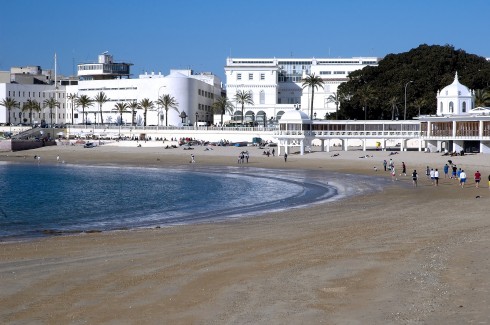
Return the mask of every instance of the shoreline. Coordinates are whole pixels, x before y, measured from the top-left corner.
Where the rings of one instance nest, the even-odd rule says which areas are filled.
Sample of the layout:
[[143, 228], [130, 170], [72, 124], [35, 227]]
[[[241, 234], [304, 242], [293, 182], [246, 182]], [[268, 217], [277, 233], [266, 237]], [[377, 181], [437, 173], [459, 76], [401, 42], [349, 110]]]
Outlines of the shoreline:
[[[485, 181], [490, 169], [490, 163], [478, 155], [451, 158], [469, 172], [467, 188], [461, 189], [454, 180], [441, 179], [438, 187], [432, 186], [422, 173], [427, 165], [441, 168], [448, 158], [434, 154], [403, 152], [393, 156], [397, 168], [403, 160], [407, 165], [407, 173], [416, 168], [421, 176], [418, 188], [412, 188], [410, 176], [404, 176], [381, 192], [367, 193], [352, 198], [227, 222], [166, 228], [54, 237], [33, 242], [2, 244], [0, 248], [0, 277], [2, 283], [0, 319], [10, 322], [41, 322], [55, 323], [88, 322], [203, 324], [254, 323], [399, 324], [413, 323], [456, 324], [487, 321], [490, 316], [485, 299], [490, 289], [490, 223], [487, 212], [490, 207], [490, 192], [486, 183], [477, 190], [470, 176], [477, 167]], [[251, 166], [256, 167], [304, 170], [326, 170], [348, 174], [355, 184], [357, 175], [390, 177], [382, 169], [382, 160], [390, 158], [387, 152], [368, 152], [374, 157], [360, 158], [365, 152], [339, 152], [340, 156], [332, 157], [333, 153], [313, 153], [305, 156], [289, 155], [287, 164], [281, 157], [269, 158], [258, 155], [251, 151]], [[121, 165], [152, 166], [188, 165], [188, 152], [176, 151], [170, 155], [156, 148], [102, 148], [93, 149], [45, 148], [29, 152], [29, 156], [42, 155], [42, 163], [52, 161], [59, 155], [69, 163], [93, 164], [116, 163]], [[194, 149], [197, 165], [236, 166], [235, 157], [242, 148], [224, 148], [210, 152]], [[17, 160], [24, 158], [0, 155], [0, 160]]]

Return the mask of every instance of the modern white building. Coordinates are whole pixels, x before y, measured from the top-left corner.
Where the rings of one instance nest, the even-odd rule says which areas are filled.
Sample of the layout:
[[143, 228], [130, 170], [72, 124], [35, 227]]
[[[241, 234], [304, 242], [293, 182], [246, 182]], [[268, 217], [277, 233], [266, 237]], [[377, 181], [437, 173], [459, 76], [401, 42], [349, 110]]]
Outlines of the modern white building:
[[313, 73], [323, 79], [325, 87], [315, 90], [314, 97], [313, 110], [318, 118], [324, 118], [326, 114], [335, 112], [336, 104], [328, 100], [331, 95], [335, 95], [340, 84], [348, 80], [349, 73], [367, 66], [376, 66], [380, 59], [373, 57], [361, 57], [357, 58], [234, 58], [228, 58], [225, 67], [227, 96], [236, 108], [234, 119], [241, 120], [241, 107], [234, 100], [235, 94], [239, 91], [246, 91], [252, 94], [254, 104], [245, 106], [244, 113], [244, 120], [249, 122], [253, 119], [259, 123], [263, 122], [264, 116], [268, 121], [272, 118], [277, 121], [285, 111], [298, 108], [309, 114], [311, 102], [311, 89], [302, 89], [302, 80], [309, 74]]
[[[116, 103], [124, 103], [139, 102], [146, 98], [153, 102], [153, 107], [147, 111], [146, 126], [179, 126], [183, 124], [193, 124], [197, 121], [203, 124], [213, 123], [212, 103], [223, 94], [221, 79], [211, 73], [204, 73], [196, 74], [191, 70], [171, 70], [168, 75], [146, 73], [134, 79], [129, 78], [131, 63], [115, 63], [111, 55], [104, 53], [99, 56], [98, 62], [78, 64], [78, 80], [68, 79], [59, 80], [55, 86], [54, 82], [42, 85], [32, 84], [0, 83], [0, 101], [7, 97], [11, 97], [20, 103], [20, 108], [14, 109], [9, 113], [4, 107], [0, 105], [0, 123], [31, 123], [30, 112], [21, 109], [28, 100], [35, 100], [42, 104], [44, 100], [50, 96], [56, 97], [60, 107], [55, 109], [51, 118], [49, 109], [43, 107], [41, 112], [33, 112], [32, 124], [82, 124], [86, 123], [95, 124], [132, 124], [132, 117], [130, 109], [121, 116], [115, 109]], [[108, 100], [99, 107], [99, 103], [94, 101], [91, 106], [85, 108], [79, 107], [70, 95], [80, 96], [85, 95], [93, 100], [100, 91], [104, 93]], [[157, 106], [157, 99], [164, 94], [174, 97], [177, 103], [177, 109], [169, 109], [167, 115], [162, 107]], [[135, 116], [136, 125], [143, 125], [144, 113], [142, 109], [137, 109]], [[102, 109], [102, 122], [100, 115]]]

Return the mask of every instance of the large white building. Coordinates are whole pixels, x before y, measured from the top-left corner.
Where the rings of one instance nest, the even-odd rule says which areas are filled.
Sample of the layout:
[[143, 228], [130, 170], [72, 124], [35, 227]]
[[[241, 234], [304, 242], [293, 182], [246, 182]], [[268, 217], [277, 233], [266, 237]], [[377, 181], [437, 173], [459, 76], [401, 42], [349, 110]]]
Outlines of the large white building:
[[[0, 106], [0, 123], [27, 124], [81, 124], [86, 123], [109, 124], [130, 124], [132, 120], [131, 111], [123, 112], [122, 121], [120, 115], [115, 109], [116, 103], [125, 103], [138, 102], [146, 98], [153, 102], [154, 107], [147, 112], [146, 125], [162, 126], [166, 125], [177, 126], [187, 123], [193, 124], [197, 121], [203, 123], [212, 123], [213, 119], [212, 105], [216, 98], [222, 96], [222, 84], [220, 79], [211, 73], [194, 74], [192, 70], [171, 70], [168, 75], [146, 73], [134, 79], [129, 78], [131, 64], [114, 62], [109, 54], [105, 53], [100, 55], [97, 62], [78, 64], [78, 80], [63, 79], [55, 83], [40, 85], [36, 84], [0, 83], [0, 101], [7, 97], [14, 98], [21, 106], [8, 112], [4, 106]], [[95, 102], [90, 106], [84, 109], [76, 105], [69, 95], [73, 94], [79, 97], [85, 95], [93, 100], [100, 91], [104, 93], [108, 99], [101, 107], [103, 121], [101, 123], [99, 103]], [[164, 109], [155, 103], [164, 93], [174, 97], [177, 103], [177, 110], [169, 108], [167, 121]], [[35, 100], [41, 104], [42, 108], [40, 112], [32, 112], [22, 109], [28, 100]], [[60, 105], [51, 114], [50, 110], [42, 105], [45, 99], [54, 96]], [[135, 121], [138, 126], [143, 124], [143, 110], [139, 108], [136, 112]], [[186, 117], [182, 118], [184, 111]]]
[[380, 59], [373, 57], [360, 57], [358, 58], [236, 58], [228, 58], [225, 67], [227, 95], [236, 108], [234, 119], [241, 120], [241, 107], [234, 100], [235, 94], [239, 91], [246, 91], [252, 94], [254, 104], [245, 106], [244, 112], [245, 120], [250, 122], [253, 118], [260, 123], [265, 118], [278, 120], [285, 111], [298, 107], [309, 114], [310, 110], [310, 103], [311, 89], [302, 89], [302, 80], [309, 74], [314, 74], [321, 77], [324, 82], [324, 87], [315, 90], [314, 97], [313, 110], [319, 118], [324, 118], [326, 114], [335, 112], [336, 104], [328, 100], [329, 96], [335, 95], [340, 84], [348, 80], [349, 73], [363, 68], [369, 65], [377, 65]]

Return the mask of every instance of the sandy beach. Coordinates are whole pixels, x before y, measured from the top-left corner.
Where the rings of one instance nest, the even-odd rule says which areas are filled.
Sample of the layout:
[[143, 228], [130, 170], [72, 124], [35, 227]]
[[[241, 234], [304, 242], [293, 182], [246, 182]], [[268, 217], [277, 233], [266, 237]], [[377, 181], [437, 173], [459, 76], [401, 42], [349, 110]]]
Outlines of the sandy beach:
[[[142, 147], [117, 145], [109, 145], [88, 149], [78, 146], [58, 146], [20, 152], [0, 153], [0, 161], [34, 163], [33, 155], [39, 155], [43, 164], [56, 163], [56, 157], [68, 164], [173, 167], [188, 165], [190, 153], [195, 154], [197, 166], [237, 166], [236, 159], [240, 151], [249, 150], [251, 158], [247, 167], [338, 171], [355, 179], [356, 175], [391, 178], [389, 173], [383, 171], [382, 160], [393, 158], [399, 174], [402, 160], [407, 164], [407, 176], [399, 176], [382, 191], [303, 208], [216, 223], [153, 229], [86, 234], [46, 238], [32, 241], [0, 244], [0, 323], [5, 324], [490, 324], [490, 222], [490, 191], [486, 182], [490, 171], [490, 158], [483, 154], [449, 157], [435, 153], [401, 152], [392, 156], [383, 151], [315, 152], [304, 155], [290, 154], [286, 163], [282, 157], [266, 157], [259, 148], [218, 147], [205, 151], [203, 146], [193, 150], [169, 149], [142, 143]], [[466, 188], [461, 188], [456, 180], [444, 179], [442, 168], [449, 158], [468, 173]], [[441, 170], [440, 184], [436, 188], [425, 176], [426, 165]], [[420, 173], [419, 187], [413, 188], [410, 175], [414, 168]], [[483, 174], [481, 188], [474, 187], [473, 174], [477, 169]]]

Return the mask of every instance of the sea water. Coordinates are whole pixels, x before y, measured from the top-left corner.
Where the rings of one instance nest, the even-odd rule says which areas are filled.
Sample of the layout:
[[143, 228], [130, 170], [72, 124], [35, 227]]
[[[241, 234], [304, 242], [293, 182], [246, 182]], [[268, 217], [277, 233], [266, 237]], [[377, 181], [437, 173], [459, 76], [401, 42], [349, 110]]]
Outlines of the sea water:
[[305, 181], [305, 177], [289, 172], [241, 168], [186, 168], [182, 169], [162, 168], [142, 168], [99, 166], [81, 166], [64, 164], [48, 165], [0, 163], [0, 240], [74, 232], [126, 229], [206, 222], [242, 216], [270, 210], [279, 210], [333, 197], [337, 194], [337, 189], [324, 182]]

